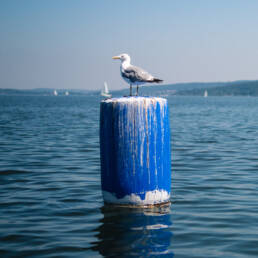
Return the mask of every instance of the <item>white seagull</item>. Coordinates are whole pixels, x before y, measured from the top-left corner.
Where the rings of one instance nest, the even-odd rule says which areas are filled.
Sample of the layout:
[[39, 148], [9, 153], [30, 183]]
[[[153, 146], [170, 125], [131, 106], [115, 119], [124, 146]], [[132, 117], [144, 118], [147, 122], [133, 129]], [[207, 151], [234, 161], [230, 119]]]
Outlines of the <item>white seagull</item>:
[[111, 57], [114, 59], [120, 59], [121, 63], [120, 70], [122, 78], [128, 83], [130, 84], [130, 96], [132, 96], [132, 86], [137, 86], [137, 94], [135, 95], [138, 95], [138, 89], [139, 85], [147, 83], [159, 83], [163, 81], [163, 80], [156, 78], [149, 73], [142, 69], [142, 68], [134, 66], [130, 64], [131, 59], [129, 55], [127, 54], [120, 54], [122, 55]]

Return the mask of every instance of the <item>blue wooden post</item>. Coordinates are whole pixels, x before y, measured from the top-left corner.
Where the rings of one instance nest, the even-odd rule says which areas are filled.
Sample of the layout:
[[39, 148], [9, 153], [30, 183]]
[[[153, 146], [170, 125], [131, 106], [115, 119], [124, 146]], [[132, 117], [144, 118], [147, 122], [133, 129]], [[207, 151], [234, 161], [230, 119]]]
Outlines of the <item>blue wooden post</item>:
[[104, 100], [101, 102], [100, 117], [100, 140], [101, 162], [101, 178], [103, 197], [105, 202], [115, 204], [145, 206], [159, 204], [168, 202], [170, 197], [171, 177], [170, 162], [171, 164], [170, 148], [169, 111], [166, 99], [154, 97], [123, 97]]

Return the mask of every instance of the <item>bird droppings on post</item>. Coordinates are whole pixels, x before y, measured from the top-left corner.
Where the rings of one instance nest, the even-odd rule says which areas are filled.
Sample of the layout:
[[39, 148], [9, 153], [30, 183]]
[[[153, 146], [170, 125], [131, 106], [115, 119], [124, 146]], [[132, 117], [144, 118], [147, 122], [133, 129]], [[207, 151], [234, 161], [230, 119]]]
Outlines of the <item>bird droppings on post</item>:
[[101, 178], [104, 201], [108, 203], [119, 204], [142, 206], [159, 204], [169, 201], [171, 178], [170, 163], [169, 118], [167, 100], [163, 98], [147, 97], [123, 97], [104, 100], [101, 102], [100, 123], [101, 170]]

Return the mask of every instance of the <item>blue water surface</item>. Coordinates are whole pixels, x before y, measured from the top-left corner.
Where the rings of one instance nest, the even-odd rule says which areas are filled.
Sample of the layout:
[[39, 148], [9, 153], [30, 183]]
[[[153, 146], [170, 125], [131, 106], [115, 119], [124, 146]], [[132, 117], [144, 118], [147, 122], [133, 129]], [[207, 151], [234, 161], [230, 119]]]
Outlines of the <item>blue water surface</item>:
[[99, 126], [99, 106], [100, 98], [96, 96], [0, 96], [0, 257], [258, 257], [258, 98], [246, 97], [169, 97], [172, 165], [172, 204], [168, 207], [148, 209], [136, 209], [120, 208], [104, 205], [101, 194], [100, 175], [99, 142], [98, 134]]

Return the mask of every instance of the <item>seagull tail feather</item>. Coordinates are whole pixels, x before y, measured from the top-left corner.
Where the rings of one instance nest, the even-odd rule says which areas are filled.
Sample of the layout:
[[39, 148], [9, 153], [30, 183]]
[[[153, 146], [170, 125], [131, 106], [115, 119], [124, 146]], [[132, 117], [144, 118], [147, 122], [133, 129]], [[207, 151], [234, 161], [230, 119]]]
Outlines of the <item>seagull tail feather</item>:
[[153, 77], [153, 82], [160, 83], [164, 81], [162, 79], [154, 78]]

